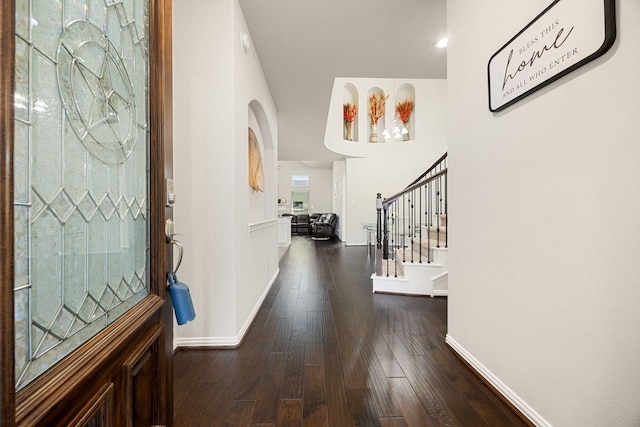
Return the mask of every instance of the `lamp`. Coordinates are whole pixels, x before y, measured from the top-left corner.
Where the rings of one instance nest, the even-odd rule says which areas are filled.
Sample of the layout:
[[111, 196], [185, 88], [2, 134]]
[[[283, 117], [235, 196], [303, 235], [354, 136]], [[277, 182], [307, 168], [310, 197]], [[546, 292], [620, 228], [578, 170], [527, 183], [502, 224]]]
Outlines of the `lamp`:
[[409, 132], [402, 122], [400, 122], [394, 118], [392, 126], [387, 127], [383, 130], [382, 134], [386, 142], [392, 139], [392, 138], [397, 141], [401, 141], [403, 139], [403, 135], [405, 135]]

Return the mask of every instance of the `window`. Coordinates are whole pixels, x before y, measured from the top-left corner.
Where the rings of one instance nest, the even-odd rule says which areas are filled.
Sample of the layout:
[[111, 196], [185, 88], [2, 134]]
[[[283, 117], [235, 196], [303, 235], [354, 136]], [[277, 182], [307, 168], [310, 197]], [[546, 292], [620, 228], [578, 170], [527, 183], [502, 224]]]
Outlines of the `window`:
[[309, 176], [305, 175], [292, 175], [292, 186], [309, 186]]
[[293, 190], [291, 199], [292, 201], [292, 212], [297, 214], [304, 213], [308, 213], [309, 205], [309, 191], [306, 189], [300, 189], [298, 190]]

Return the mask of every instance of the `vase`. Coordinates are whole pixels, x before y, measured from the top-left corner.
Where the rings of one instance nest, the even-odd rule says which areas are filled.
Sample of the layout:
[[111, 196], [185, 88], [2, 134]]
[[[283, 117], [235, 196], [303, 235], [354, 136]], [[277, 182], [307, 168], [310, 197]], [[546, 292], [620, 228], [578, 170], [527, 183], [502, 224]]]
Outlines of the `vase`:
[[370, 142], [373, 143], [377, 143], [377, 124], [372, 123], [371, 125]]
[[345, 139], [351, 141], [352, 141], [352, 122], [348, 121], [346, 121], [345, 124], [345, 130], [346, 134]]
[[403, 123], [405, 128], [406, 128], [407, 133], [403, 134], [403, 141], [408, 141], [409, 139], [409, 123], [408, 121]]

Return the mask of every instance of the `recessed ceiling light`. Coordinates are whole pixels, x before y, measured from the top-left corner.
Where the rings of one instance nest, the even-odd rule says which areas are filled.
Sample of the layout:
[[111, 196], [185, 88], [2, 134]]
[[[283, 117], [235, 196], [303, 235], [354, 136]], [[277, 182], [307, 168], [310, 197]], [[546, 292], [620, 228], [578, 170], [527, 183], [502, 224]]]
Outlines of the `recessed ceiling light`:
[[443, 48], [447, 47], [448, 40], [447, 37], [445, 37], [438, 40], [434, 43], [434, 46], [438, 48]]

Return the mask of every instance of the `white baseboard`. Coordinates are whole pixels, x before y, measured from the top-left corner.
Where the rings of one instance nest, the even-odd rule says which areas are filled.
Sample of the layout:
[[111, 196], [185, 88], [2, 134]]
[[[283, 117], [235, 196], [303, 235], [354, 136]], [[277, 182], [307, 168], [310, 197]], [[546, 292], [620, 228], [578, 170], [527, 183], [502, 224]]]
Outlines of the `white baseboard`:
[[408, 277], [378, 276], [371, 274], [372, 284], [373, 293], [387, 293], [405, 295], [431, 295], [431, 289], [427, 288], [427, 282], [415, 280], [412, 282]]
[[229, 348], [235, 348], [239, 346], [252, 323], [267, 295], [278, 276], [280, 271], [278, 267], [271, 279], [240, 330], [236, 336], [232, 337], [200, 337], [178, 338], [174, 338], [173, 346], [174, 350], [179, 347], [206, 347]]
[[433, 284], [433, 288], [431, 296], [433, 297], [442, 296], [448, 296], [448, 271], [446, 271], [436, 276], [431, 279]]
[[535, 426], [542, 427], [551, 427], [551, 425], [522, 399], [474, 357], [451, 336], [447, 333], [445, 342], [469, 364], [477, 372], [513, 405], [519, 411], [532, 422]]
[[188, 338], [175, 338], [173, 346], [174, 350], [180, 347], [200, 347], [223, 348], [234, 348], [238, 347], [239, 343], [238, 337], [190, 337]]

